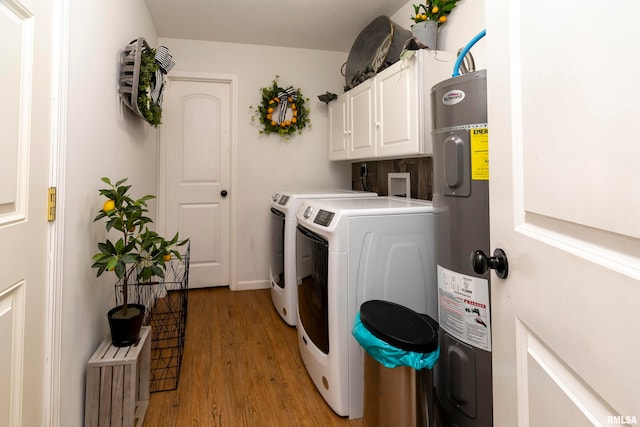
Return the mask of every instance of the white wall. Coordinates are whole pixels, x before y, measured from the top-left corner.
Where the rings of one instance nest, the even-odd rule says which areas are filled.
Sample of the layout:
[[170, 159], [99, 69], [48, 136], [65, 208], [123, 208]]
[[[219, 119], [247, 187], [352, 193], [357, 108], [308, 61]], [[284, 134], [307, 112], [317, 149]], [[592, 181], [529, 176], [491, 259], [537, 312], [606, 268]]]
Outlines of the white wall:
[[[345, 162], [331, 162], [327, 161], [328, 137], [327, 106], [316, 97], [328, 91], [338, 94], [343, 92], [344, 79], [339, 70], [347, 57], [347, 53], [175, 39], [160, 39], [159, 43], [168, 47], [176, 63], [175, 70], [195, 72], [226, 73], [238, 75], [237, 188], [231, 189], [230, 194], [237, 198], [238, 214], [237, 218], [238, 230], [237, 254], [238, 266], [238, 285], [240, 289], [249, 289], [269, 286], [270, 195], [276, 191], [291, 188], [329, 187], [334, 188], [351, 188], [350, 164]], [[275, 75], [279, 75], [278, 83], [283, 87], [292, 86], [299, 89], [309, 101], [311, 127], [287, 140], [277, 135], [259, 135], [259, 121], [252, 122], [251, 106], [256, 107], [261, 101], [260, 88], [271, 85]]]
[[103, 187], [100, 178], [104, 176], [115, 178], [128, 177], [135, 190], [133, 195], [156, 194], [156, 175], [157, 131], [124, 109], [118, 97], [118, 82], [120, 53], [126, 44], [139, 36], [144, 36], [152, 47], [156, 46], [157, 35], [143, 0], [115, 0], [107, 2], [79, 1], [69, 0], [68, 86], [67, 105], [66, 153], [61, 186], [64, 202], [61, 220], [64, 231], [61, 350], [59, 419], [63, 427], [83, 426], [85, 374], [87, 361], [108, 332], [106, 312], [115, 305], [113, 290], [116, 275], [104, 275], [97, 280], [94, 270], [90, 268], [92, 255], [97, 252], [97, 241], [105, 237], [104, 226], [91, 223], [103, 202], [98, 195], [98, 188]]
[[[485, 28], [485, 0], [460, 0], [455, 8], [449, 16], [448, 21], [440, 27], [438, 34], [437, 45], [438, 49], [455, 53], [458, 49], [463, 47], [481, 31]], [[397, 12], [391, 16], [392, 21], [399, 25], [409, 29], [413, 23], [409, 18], [414, 15], [413, 4], [418, 2], [409, 1]], [[485, 51], [485, 37], [475, 44], [471, 51], [474, 58], [475, 65], [478, 70], [486, 68], [487, 58]]]

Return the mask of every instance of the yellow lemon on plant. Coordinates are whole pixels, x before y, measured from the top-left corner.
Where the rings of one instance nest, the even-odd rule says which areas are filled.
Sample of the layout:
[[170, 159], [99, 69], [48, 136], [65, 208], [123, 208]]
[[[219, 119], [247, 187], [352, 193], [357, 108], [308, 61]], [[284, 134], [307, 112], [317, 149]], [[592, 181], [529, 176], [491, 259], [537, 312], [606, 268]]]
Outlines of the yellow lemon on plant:
[[172, 255], [170, 254], [167, 254], [163, 255], [163, 261], [166, 262], [170, 261], [172, 257]]
[[268, 119], [266, 120], [271, 120], [272, 118], [272, 114], [267, 114], [266, 118]]
[[447, 18], [446, 16], [442, 16], [439, 18], [439, 22], [442, 23], [446, 22]]
[[278, 124], [274, 121], [271, 121], [271, 126], [275, 126]]
[[109, 199], [110, 200], [105, 201], [103, 205], [103, 212], [107, 214], [115, 209], [115, 203], [113, 200]]
[[418, 13], [417, 15], [416, 13], [415, 19], [418, 20], [422, 19], [421, 16], [422, 15]]
[[268, 104], [271, 105], [272, 105], [276, 102], [273, 100], [269, 100]]
[[294, 125], [297, 121], [296, 117], [294, 117], [291, 119], [291, 123], [294, 123]]
[[292, 97], [289, 97], [287, 98], [288, 102], [293, 102], [293, 101]]
[[267, 111], [269, 113], [273, 113], [274, 109], [272, 108], [268, 108]]
[[432, 9], [432, 13], [437, 13], [439, 10], [440, 9], [436, 6], [435, 5]]
[[292, 110], [296, 110], [297, 108], [296, 104], [291, 104], [291, 106]]
[[421, 19], [426, 21], [427, 17], [427, 16], [426, 14], [422, 14], [421, 17]]

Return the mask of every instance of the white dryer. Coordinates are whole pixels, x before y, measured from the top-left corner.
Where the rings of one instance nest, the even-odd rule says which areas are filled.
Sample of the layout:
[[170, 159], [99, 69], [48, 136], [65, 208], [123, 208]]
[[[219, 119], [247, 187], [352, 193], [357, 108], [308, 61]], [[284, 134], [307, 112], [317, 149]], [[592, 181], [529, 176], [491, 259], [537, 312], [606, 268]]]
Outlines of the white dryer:
[[354, 319], [362, 302], [373, 299], [381, 299], [401, 304], [437, 319], [437, 291], [434, 236], [437, 219], [431, 202], [405, 198], [380, 197], [360, 199], [305, 200], [298, 210], [297, 242], [298, 288], [298, 345], [305, 367], [320, 393], [337, 415], [361, 418], [363, 408], [363, 351], [351, 334]]
[[287, 190], [273, 193], [271, 203], [271, 247], [270, 264], [271, 297], [276, 310], [285, 322], [294, 327], [297, 322], [297, 296], [295, 231], [296, 227], [296, 211], [304, 199], [376, 197], [377, 193], [351, 190], [333, 189], [308, 189], [306, 190]]

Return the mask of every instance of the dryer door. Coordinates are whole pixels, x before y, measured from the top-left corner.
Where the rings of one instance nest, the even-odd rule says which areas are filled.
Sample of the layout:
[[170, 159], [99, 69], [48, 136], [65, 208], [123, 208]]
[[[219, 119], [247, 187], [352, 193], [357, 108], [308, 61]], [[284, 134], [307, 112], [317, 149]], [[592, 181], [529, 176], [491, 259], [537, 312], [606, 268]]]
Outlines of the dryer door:
[[285, 285], [284, 264], [284, 241], [285, 219], [285, 214], [275, 208], [271, 208], [271, 243], [270, 266], [271, 285], [284, 289]]
[[316, 347], [325, 354], [329, 353], [328, 299], [328, 242], [302, 226], [297, 225], [296, 262], [298, 280], [298, 308], [300, 320], [308, 336]]

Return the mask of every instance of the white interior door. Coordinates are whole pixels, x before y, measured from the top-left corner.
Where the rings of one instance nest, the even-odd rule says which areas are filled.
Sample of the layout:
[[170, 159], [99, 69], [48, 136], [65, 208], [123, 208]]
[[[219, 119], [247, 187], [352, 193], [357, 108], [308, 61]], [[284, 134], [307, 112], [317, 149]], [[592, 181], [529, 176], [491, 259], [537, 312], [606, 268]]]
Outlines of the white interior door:
[[189, 284], [192, 288], [230, 285], [230, 201], [234, 196], [231, 186], [232, 97], [232, 82], [208, 79], [175, 76], [170, 78], [164, 100], [164, 112], [161, 139], [166, 156], [160, 167], [161, 182], [166, 181], [166, 202], [164, 211], [166, 215], [165, 232], [170, 237], [178, 230], [182, 238], [190, 237], [191, 249]]
[[52, 27], [54, 2], [47, 0], [0, 0], [0, 148], [0, 293], [0, 425], [11, 427], [44, 425], [44, 393], [45, 339], [47, 279], [47, 226], [46, 205], [51, 135], [52, 89]]
[[630, 0], [604, 4], [595, 0], [543, 3], [512, 0], [487, 0], [488, 103], [490, 144], [490, 200], [492, 249], [505, 249], [511, 269], [507, 280], [492, 278], [494, 414], [496, 426], [569, 426], [638, 424], [640, 420], [640, 314], [640, 146], [635, 125], [640, 117], [640, 57], [638, 53], [640, 2]]

